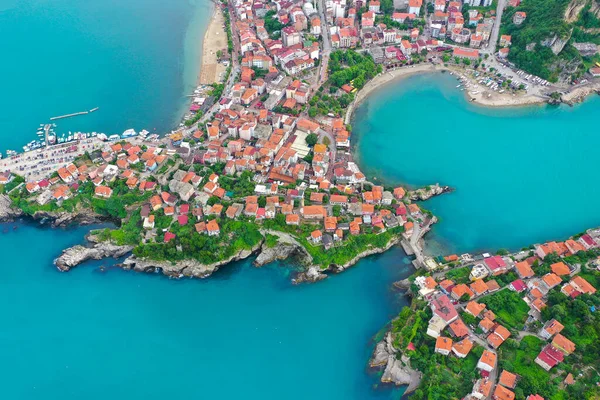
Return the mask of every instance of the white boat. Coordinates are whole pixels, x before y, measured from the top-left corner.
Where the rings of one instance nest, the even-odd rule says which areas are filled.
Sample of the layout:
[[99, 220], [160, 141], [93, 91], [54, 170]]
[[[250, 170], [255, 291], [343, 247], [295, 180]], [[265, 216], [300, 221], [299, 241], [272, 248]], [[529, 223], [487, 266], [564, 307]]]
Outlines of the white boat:
[[137, 135], [137, 132], [133, 129], [126, 129], [128, 130], [124, 131], [122, 135], [121, 135], [123, 138], [132, 137]]
[[121, 139], [122, 138], [118, 135], [115, 134], [111, 135], [108, 137], [109, 142], [110, 141], [116, 141]]

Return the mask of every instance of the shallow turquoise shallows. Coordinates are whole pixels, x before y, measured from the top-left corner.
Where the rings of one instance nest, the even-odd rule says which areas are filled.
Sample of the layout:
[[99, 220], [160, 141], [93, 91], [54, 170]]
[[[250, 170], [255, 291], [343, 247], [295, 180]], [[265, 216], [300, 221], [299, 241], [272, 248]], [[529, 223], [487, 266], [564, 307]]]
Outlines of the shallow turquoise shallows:
[[129, 272], [114, 268], [101, 273], [100, 266], [110, 262], [91, 262], [66, 273], [57, 272], [51, 261], [64, 247], [81, 242], [86, 229], [63, 230], [41, 229], [29, 224], [20, 224], [15, 232], [11, 225], [0, 225], [0, 246], [4, 251], [0, 274], [2, 328], [0, 332], [2, 347], [2, 399], [74, 399], [298, 399], [398, 399], [401, 391], [374, 388], [377, 377], [367, 374], [365, 367], [373, 345], [371, 338], [406, 303], [391, 287], [391, 282], [406, 276], [410, 271], [399, 249], [363, 260], [352, 269], [314, 285], [291, 286], [289, 267], [278, 263], [258, 270], [247, 261], [225, 267], [209, 280], [170, 280], [161, 276]]
[[184, 95], [192, 93], [198, 74], [202, 38], [213, 8], [208, 0], [1, 0], [0, 5], [0, 34], [2, 46], [0, 112], [0, 152], [9, 149], [20, 150], [23, 145], [37, 138], [36, 131], [39, 125], [48, 122], [50, 117], [101, 107], [96, 113], [58, 121], [57, 132], [79, 131], [90, 132], [121, 133], [128, 128], [141, 129], [163, 133], [177, 124], [188, 102]]
[[415, 186], [436, 183], [453, 186], [456, 192], [438, 197], [423, 204], [441, 218], [433, 233], [435, 243], [429, 249], [432, 253], [458, 252], [504, 248], [516, 249], [541, 241], [564, 238], [600, 224], [600, 178], [598, 167], [600, 97], [596, 96], [572, 108], [566, 106], [556, 107], [544, 105], [520, 108], [498, 109], [480, 107], [468, 102], [458, 87], [456, 78], [448, 74], [439, 73], [416, 76], [390, 84], [369, 97], [357, 110], [353, 124], [354, 138], [357, 142], [355, 152], [361, 166], [368, 175], [389, 183], [403, 183]]

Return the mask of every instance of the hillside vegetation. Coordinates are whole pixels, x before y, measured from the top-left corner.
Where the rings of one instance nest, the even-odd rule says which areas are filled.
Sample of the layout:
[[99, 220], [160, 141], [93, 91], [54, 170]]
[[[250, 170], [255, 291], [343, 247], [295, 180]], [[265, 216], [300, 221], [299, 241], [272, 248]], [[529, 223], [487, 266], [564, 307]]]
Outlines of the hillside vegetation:
[[[519, 68], [553, 82], [577, 77], [585, 72], [585, 64], [589, 64], [589, 60], [585, 60], [573, 46], [573, 43], [589, 42], [600, 43], [600, 23], [598, 16], [598, 7], [595, 0], [524, 0], [517, 8], [509, 7], [504, 14], [502, 23], [501, 32], [512, 36], [512, 43], [508, 59]], [[524, 23], [516, 26], [513, 22], [513, 17], [516, 12], [525, 12], [527, 17]]]

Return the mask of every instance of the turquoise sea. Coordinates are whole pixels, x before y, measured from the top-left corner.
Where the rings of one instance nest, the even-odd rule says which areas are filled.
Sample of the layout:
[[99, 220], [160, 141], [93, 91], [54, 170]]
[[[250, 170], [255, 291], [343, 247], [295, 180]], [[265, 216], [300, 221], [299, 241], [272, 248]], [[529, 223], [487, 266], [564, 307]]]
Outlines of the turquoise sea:
[[597, 95], [574, 107], [546, 105], [500, 109], [481, 107], [468, 102], [457, 86], [456, 77], [440, 73], [415, 76], [387, 85], [360, 105], [354, 116], [353, 128], [356, 158], [367, 175], [389, 183], [400, 183], [417, 186], [435, 183], [452, 186], [457, 191], [427, 201], [422, 205], [441, 218], [433, 231], [434, 242], [429, 249], [434, 254], [505, 248], [516, 249], [538, 242], [564, 238], [600, 224], [600, 177], [597, 166], [600, 137], [599, 123], [600, 99]]
[[207, 0], [45, 0], [0, 0], [0, 40], [3, 55], [0, 70], [3, 85], [0, 100], [0, 152], [9, 149], [20, 150], [23, 145], [37, 138], [35, 133], [39, 125], [48, 122], [50, 117], [88, 110], [100, 106], [98, 111], [88, 115], [56, 121], [58, 133], [71, 131], [121, 133], [128, 128], [141, 129], [163, 133], [176, 126], [187, 106], [186, 94], [192, 93], [197, 80], [201, 50], [201, 40], [211, 15], [212, 4]]
[[110, 266], [113, 261], [89, 262], [67, 273], [59, 273], [51, 263], [62, 248], [81, 242], [86, 229], [58, 230], [37, 227], [26, 223], [13, 230], [12, 225], [0, 225], [0, 248], [4, 249], [0, 285], [0, 314], [3, 318], [0, 340], [2, 344], [2, 399], [184, 399], [398, 399], [402, 390], [375, 389], [376, 377], [367, 374], [365, 366], [372, 349], [371, 337], [406, 303], [391, 287], [391, 282], [404, 277], [410, 272], [399, 249], [361, 261], [356, 267], [315, 285], [291, 286], [289, 265], [278, 263], [258, 269], [246, 261], [227, 266], [207, 280], [170, 280], [158, 275], [148, 275], [111, 268], [102, 272], [101, 266]]

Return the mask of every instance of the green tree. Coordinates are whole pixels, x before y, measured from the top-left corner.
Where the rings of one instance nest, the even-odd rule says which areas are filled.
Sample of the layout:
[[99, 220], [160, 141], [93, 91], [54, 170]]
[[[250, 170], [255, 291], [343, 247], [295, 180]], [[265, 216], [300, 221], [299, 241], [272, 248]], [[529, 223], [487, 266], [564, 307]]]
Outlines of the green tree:
[[313, 146], [318, 143], [318, 137], [316, 134], [312, 133], [308, 135], [307, 135], [305, 139], [305, 141], [307, 144], [307, 145], [312, 147]]

